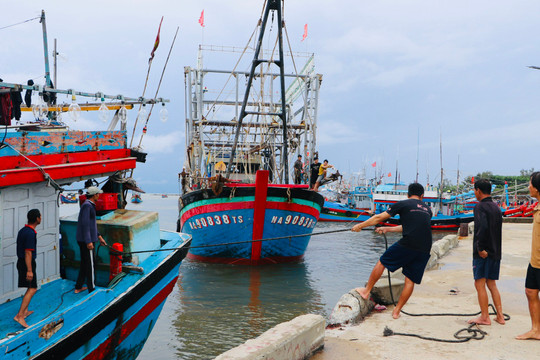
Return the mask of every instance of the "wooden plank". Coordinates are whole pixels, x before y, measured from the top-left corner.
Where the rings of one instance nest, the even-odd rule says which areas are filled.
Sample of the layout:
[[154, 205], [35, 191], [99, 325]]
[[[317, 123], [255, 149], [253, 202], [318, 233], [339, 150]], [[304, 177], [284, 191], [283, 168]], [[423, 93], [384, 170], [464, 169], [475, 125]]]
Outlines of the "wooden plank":
[[[100, 109], [101, 103], [87, 103], [83, 104], [79, 104], [81, 111], [96, 111]], [[49, 106], [48, 109], [49, 112], [53, 112], [57, 111], [66, 112], [69, 110], [69, 104], [59, 104], [55, 106]], [[121, 108], [123, 104], [113, 103], [105, 103], [109, 110], [117, 110]], [[32, 112], [32, 107], [21, 106], [21, 112]], [[133, 108], [133, 104], [124, 104], [125, 108], [129, 110]]]

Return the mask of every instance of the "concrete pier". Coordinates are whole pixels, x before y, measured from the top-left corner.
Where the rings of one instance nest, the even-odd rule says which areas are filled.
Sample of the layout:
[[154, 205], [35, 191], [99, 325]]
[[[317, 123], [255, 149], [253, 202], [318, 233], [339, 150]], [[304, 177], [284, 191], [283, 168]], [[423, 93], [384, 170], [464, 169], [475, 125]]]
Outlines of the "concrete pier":
[[215, 358], [215, 360], [254, 360], [258, 359], [287, 360], [299, 360], [308, 358], [315, 352], [324, 346], [325, 319], [320, 315], [308, 314], [299, 316], [288, 322], [282, 323], [267, 331], [258, 337], [250, 340], [241, 345], [226, 352]]
[[[468, 326], [467, 320], [477, 316], [470, 315], [435, 317], [426, 316], [418, 317], [402, 314], [396, 321], [391, 317], [392, 305], [383, 311], [371, 312], [362, 322], [333, 329], [326, 329], [325, 348], [310, 359], [315, 360], [354, 359], [463, 359], [467, 360], [490, 359], [514, 359], [527, 360], [537, 359], [540, 341], [522, 341], [513, 339], [518, 335], [530, 330], [531, 326], [524, 286], [526, 271], [530, 259], [532, 224], [504, 222], [503, 227], [503, 241], [500, 277], [497, 284], [502, 300], [503, 312], [510, 315], [511, 319], [502, 325], [492, 320], [491, 326], [481, 325], [480, 329], [488, 333], [482, 340], [473, 340], [463, 343], [446, 343], [423, 340], [415, 337], [403, 336], [382, 336], [386, 325], [395, 332], [414, 334], [430, 337], [453, 340], [455, 332]], [[438, 259], [436, 266], [425, 272], [422, 284], [415, 286], [415, 290], [403, 310], [413, 314], [434, 313], [472, 314], [480, 311], [472, 273], [472, 237], [469, 231], [469, 236], [457, 239], [458, 246], [452, 249], [443, 257]]]

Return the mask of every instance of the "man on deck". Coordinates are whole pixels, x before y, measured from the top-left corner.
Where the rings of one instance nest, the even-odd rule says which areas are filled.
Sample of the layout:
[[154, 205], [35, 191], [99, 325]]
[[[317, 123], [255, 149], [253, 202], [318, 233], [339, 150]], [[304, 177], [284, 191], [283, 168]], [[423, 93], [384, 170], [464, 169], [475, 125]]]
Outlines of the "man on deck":
[[[99, 194], [104, 192], [95, 186], [88, 187], [86, 194], [87, 199], [81, 206], [78, 218], [76, 233], [76, 237], [80, 250], [80, 255], [81, 259], [79, 272], [75, 287], [75, 293], [79, 293], [87, 289], [91, 293], [95, 288], [95, 266], [94, 243], [98, 241], [106, 247], [107, 244], [101, 235], [97, 232], [96, 211], [96, 204], [99, 198]], [[85, 281], [87, 286], [83, 287]]]
[[294, 172], [294, 184], [301, 184], [301, 177], [303, 166], [302, 159], [302, 155], [298, 155], [298, 159], [295, 162], [293, 166]]
[[37, 291], [36, 259], [37, 237], [36, 227], [41, 223], [41, 215], [39, 209], [32, 209], [27, 214], [28, 223], [18, 232], [17, 239], [17, 254], [18, 286], [21, 287], [26, 287], [27, 291], [23, 297], [19, 311], [13, 319], [27, 329], [26, 317], [33, 313], [33, 311], [28, 311], [29, 303]]

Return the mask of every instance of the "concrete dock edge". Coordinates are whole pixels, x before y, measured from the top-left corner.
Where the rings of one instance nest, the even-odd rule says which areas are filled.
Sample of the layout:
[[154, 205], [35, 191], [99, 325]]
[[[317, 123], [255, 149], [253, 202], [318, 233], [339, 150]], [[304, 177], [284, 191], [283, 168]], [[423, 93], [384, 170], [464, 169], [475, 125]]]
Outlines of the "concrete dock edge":
[[308, 314], [299, 316], [290, 321], [279, 324], [254, 339], [250, 339], [243, 344], [224, 353], [215, 358], [217, 360], [251, 360], [260, 359], [287, 360], [306, 359], [324, 346], [325, 326], [325, 320], [323, 316], [312, 314]]

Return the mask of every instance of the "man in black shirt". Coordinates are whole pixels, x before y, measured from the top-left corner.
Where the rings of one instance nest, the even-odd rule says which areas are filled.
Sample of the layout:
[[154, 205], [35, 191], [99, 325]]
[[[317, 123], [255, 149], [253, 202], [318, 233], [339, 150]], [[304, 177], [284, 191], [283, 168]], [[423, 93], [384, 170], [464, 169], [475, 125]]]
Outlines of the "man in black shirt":
[[318, 162], [318, 158], [316, 155], [313, 159], [313, 163], [310, 166], [310, 189], [313, 189], [318, 177], [319, 169], [321, 164]]
[[478, 179], [474, 185], [474, 192], [478, 202], [474, 209], [473, 265], [473, 272], [481, 313], [477, 318], [471, 319], [467, 322], [482, 325], [491, 325], [491, 321], [489, 316], [487, 287], [491, 294], [496, 309], [497, 315], [494, 320], [501, 324], [505, 324], [500, 294], [496, 285], [496, 280], [498, 280], [500, 267], [502, 242], [502, 214], [498, 206], [493, 201], [491, 197], [491, 184], [489, 180], [485, 179]]
[[397, 319], [400, 315], [401, 310], [413, 292], [415, 283], [420, 284], [428, 261], [429, 261], [432, 242], [431, 225], [432, 212], [429, 206], [423, 202], [424, 188], [420, 183], [411, 183], [408, 188], [408, 199], [400, 201], [394, 204], [385, 212], [378, 214], [363, 222], [354, 226], [351, 230], [357, 232], [366, 227], [376, 225], [396, 215], [400, 217], [401, 226], [391, 227], [380, 227], [375, 230], [382, 234], [389, 232], [402, 232], [404, 237], [385, 251], [373, 269], [365, 288], [357, 288], [356, 290], [362, 298], [367, 300], [373, 287], [380, 278], [387, 267], [392, 273], [401, 267], [405, 280], [405, 285], [399, 300], [392, 313], [392, 318]]
[[28, 288], [22, 300], [20, 308], [17, 314], [14, 318], [22, 327], [27, 328], [26, 317], [32, 314], [34, 311], [28, 311], [30, 301], [37, 291], [36, 258], [37, 241], [36, 228], [41, 222], [41, 215], [39, 209], [32, 209], [27, 214], [28, 223], [18, 232], [17, 239], [17, 253], [18, 287]]

